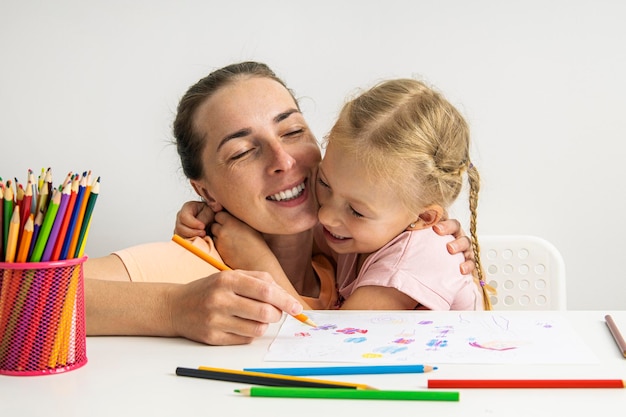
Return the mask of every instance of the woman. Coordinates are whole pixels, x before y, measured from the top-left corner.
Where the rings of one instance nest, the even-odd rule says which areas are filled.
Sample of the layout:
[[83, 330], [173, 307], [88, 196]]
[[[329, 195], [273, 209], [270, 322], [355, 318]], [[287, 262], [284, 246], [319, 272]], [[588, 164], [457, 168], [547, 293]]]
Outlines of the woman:
[[[195, 190], [215, 213], [223, 209], [262, 233], [285, 272], [284, 277], [273, 277], [261, 272], [229, 271], [218, 272], [172, 242], [150, 244], [128, 249], [104, 258], [89, 260], [85, 267], [88, 334], [178, 336], [210, 344], [222, 345], [247, 343], [263, 334], [269, 324], [280, 320], [282, 313], [298, 314], [302, 308], [296, 297], [303, 294], [305, 303], [321, 309], [329, 302], [327, 276], [335, 276], [321, 257], [312, 259], [313, 236], [312, 229], [317, 221], [317, 206], [313, 190], [313, 180], [321, 155], [317, 142], [301, 114], [296, 100], [281, 80], [265, 64], [246, 62], [231, 65], [213, 72], [190, 88], [180, 102], [174, 126], [174, 133], [183, 169]], [[448, 221], [438, 225], [438, 231], [444, 234], [460, 233], [458, 221]], [[454, 252], [463, 252], [470, 248], [467, 239], [459, 238], [450, 246]], [[217, 255], [210, 239], [197, 239], [194, 243]], [[461, 266], [473, 271], [471, 258]], [[289, 290], [290, 295], [274, 282], [275, 278]]]

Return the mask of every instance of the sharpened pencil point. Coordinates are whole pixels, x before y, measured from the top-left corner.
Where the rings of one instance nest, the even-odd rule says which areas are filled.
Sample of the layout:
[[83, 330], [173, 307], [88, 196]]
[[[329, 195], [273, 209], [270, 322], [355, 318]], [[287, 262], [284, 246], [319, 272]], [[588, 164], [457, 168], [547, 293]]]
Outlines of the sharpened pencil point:
[[292, 316], [303, 323], [313, 327], [317, 327], [317, 325], [307, 316], [303, 313], [300, 314]]

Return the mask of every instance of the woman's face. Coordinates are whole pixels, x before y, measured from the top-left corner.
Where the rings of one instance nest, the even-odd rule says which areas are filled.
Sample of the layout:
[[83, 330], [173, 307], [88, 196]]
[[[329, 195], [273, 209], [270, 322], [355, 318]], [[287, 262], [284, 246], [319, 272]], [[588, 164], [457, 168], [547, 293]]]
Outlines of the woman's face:
[[321, 155], [318, 144], [289, 92], [280, 83], [267, 78], [253, 77], [237, 81], [220, 89], [201, 105], [194, 116], [194, 129], [199, 133], [204, 133], [206, 143], [203, 152], [203, 179], [191, 181], [197, 192], [204, 197], [214, 211], [224, 209], [260, 232], [272, 234], [294, 234], [311, 228], [317, 223], [317, 207], [313, 182]]

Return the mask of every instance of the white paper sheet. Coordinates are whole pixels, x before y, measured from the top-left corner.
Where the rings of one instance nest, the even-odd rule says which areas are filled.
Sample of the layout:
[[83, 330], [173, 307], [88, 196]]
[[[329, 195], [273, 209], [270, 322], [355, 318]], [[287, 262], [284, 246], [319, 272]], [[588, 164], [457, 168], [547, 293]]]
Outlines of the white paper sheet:
[[337, 314], [313, 311], [306, 314], [319, 326], [315, 329], [290, 317], [286, 318], [265, 357], [266, 361], [329, 362], [350, 362], [372, 364], [384, 363], [399, 364], [405, 363], [440, 364], [572, 364], [597, 363], [598, 359], [575, 331], [567, 319], [555, 312], [467, 312], [405, 311], [395, 312], [377, 311], [341, 312]]

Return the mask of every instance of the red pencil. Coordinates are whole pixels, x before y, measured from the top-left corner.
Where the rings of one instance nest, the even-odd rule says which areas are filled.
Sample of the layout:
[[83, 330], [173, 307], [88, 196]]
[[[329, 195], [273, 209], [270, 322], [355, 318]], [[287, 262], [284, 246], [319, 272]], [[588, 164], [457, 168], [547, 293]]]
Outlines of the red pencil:
[[625, 388], [624, 381], [617, 379], [528, 379], [510, 380], [488, 379], [475, 379], [471, 380], [459, 379], [428, 379], [428, 388], [450, 388], [454, 389], [465, 388]]
[[22, 201], [21, 208], [21, 224], [24, 225], [28, 218], [31, 213], [32, 207], [32, 201], [33, 195], [32, 190], [32, 186], [30, 182], [28, 182], [24, 191], [24, 197]]

